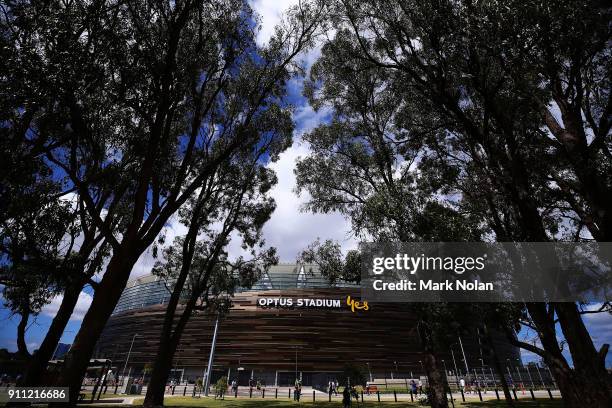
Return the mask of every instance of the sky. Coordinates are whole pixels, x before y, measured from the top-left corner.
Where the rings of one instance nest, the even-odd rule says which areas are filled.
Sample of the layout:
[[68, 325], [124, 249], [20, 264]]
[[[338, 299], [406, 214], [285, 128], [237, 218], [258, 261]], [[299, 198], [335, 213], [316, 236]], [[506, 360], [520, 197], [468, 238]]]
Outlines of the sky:
[[[317, 238], [337, 240], [345, 251], [357, 247], [357, 241], [350, 233], [350, 224], [339, 214], [316, 214], [301, 212], [300, 207], [309, 199], [306, 194], [296, 196], [294, 168], [297, 159], [308, 154], [308, 146], [301, 141], [301, 136], [329, 118], [329, 111], [323, 110], [315, 112], [301, 94], [302, 82], [299, 78], [291, 81], [289, 88], [288, 102], [295, 107], [294, 120], [295, 124], [294, 141], [293, 145], [280, 155], [280, 159], [268, 166], [277, 173], [278, 183], [271, 192], [272, 197], [276, 200], [277, 208], [263, 230], [267, 245], [276, 247], [281, 262], [294, 263], [298, 254]], [[275, 1], [271, 0], [252, 0], [251, 5], [260, 16], [261, 27], [257, 39], [258, 43], [264, 44], [273, 32], [274, 26], [281, 21], [282, 11], [298, 0]], [[43, 309], [40, 315], [30, 323], [27, 333], [27, 343], [30, 351], [35, 350], [42, 340], [62, 299], [58, 297]], [[605, 314], [585, 315], [585, 321], [598, 348], [604, 343], [612, 343], [612, 316]], [[75, 310], [61, 340], [66, 343], [71, 343], [90, 304], [92, 297], [90, 288], [82, 292]], [[6, 348], [12, 351], [16, 350], [16, 330], [18, 319], [12, 318], [6, 309], [0, 308], [0, 348]], [[149, 274], [155, 261], [150, 251], [146, 251], [140, 258], [132, 271], [131, 278]], [[185, 233], [187, 229], [173, 218], [166, 231], [167, 235], [166, 242], [171, 243], [174, 237]], [[316, 48], [301, 56], [303, 65], [308, 69], [318, 57], [320, 49]], [[240, 254], [239, 242], [235, 239], [229, 249], [230, 256]], [[534, 354], [522, 350], [523, 362], [539, 360]], [[533, 332], [521, 331], [520, 337], [528, 339], [536, 338]], [[612, 353], [609, 353], [606, 362], [607, 367], [612, 367]]]

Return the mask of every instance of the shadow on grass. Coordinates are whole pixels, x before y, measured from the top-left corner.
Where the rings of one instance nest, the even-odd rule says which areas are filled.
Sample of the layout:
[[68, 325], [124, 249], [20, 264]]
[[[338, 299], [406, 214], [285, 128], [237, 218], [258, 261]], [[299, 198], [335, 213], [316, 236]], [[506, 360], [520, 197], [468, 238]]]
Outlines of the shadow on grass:
[[[164, 402], [164, 406], [169, 407], [188, 407], [211, 408], [261, 408], [265, 407], [282, 408], [297, 408], [301, 406], [308, 408], [341, 408], [342, 404], [338, 401], [331, 402], [323, 401], [314, 403], [310, 400], [304, 400], [298, 403], [291, 400], [234, 399], [230, 398], [223, 400], [216, 400], [208, 398], [199, 398], [179, 397], [177, 398], [166, 398]], [[387, 401], [379, 403], [375, 401], [367, 401], [364, 403], [358, 403], [353, 402], [351, 408], [406, 408], [425, 407], [428, 405], [420, 405], [416, 403], [404, 402], [400, 402], [396, 403]], [[514, 401], [515, 408], [561, 408], [562, 404], [560, 400], [546, 400], [542, 399], [537, 401], [525, 400]], [[507, 407], [506, 401], [470, 402], [462, 403], [455, 401], [455, 408], [498, 408]], [[135, 400], [135, 405], [142, 405], [142, 399]]]
[[[542, 399], [534, 400], [524, 400], [514, 401], [514, 407], [525, 408], [535, 407], [542, 408], [559, 408], [563, 406], [562, 401], [558, 399], [556, 400]], [[507, 403], [503, 400], [501, 401], [471, 402], [462, 403], [459, 407], [466, 408], [497, 408], [508, 407]]]

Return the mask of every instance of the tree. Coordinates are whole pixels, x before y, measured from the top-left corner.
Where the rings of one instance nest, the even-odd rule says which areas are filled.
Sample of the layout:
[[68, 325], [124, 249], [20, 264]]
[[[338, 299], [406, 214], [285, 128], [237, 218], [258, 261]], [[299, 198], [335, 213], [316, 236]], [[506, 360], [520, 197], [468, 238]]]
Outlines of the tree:
[[346, 364], [343, 368], [343, 370], [340, 376], [340, 382], [339, 384], [345, 387], [350, 386], [364, 386], [368, 380], [367, 379], [367, 368], [363, 366], [360, 366], [352, 364]]
[[[315, 109], [325, 104], [333, 108], [332, 123], [321, 125], [303, 138], [311, 147], [311, 154], [298, 162], [296, 168], [298, 191], [307, 190], [311, 197], [305, 208], [317, 212], [338, 211], [350, 218], [354, 234], [377, 241], [479, 241], [481, 236], [478, 220], [467, 213], [462, 213], [453, 208], [453, 202], [439, 202], [435, 196], [444, 192], [444, 185], [431, 183], [428, 177], [413, 170], [413, 164], [417, 162], [421, 153], [418, 145], [404, 144], [405, 135], [402, 128], [406, 108], [397, 89], [387, 83], [389, 76], [384, 69], [370, 69], [368, 62], [349, 57], [353, 46], [345, 39], [346, 32], [339, 32], [333, 42], [325, 45], [321, 57], [312, 68], [310, 82], [305, 91]], [[433, 407], [446, 407], [446, 384], [436, 358], [435, 317], [445, 305], [415, 304], [415, 315], [420, 316], [419, 335], [426, 354], [425, 364], [429, 380]], [[309, 249], [305, 255], [324, 255], [337, 253], [337, 249], [327, 244], [315, 251]]]
[[[32, 100], [24, 81], [18, 84], [10, 83], [2, 94], [2, 115], [5, 125], [1, 128], [0, 149], [4, 158], [0, 193], [2, 197], [0, 208], [0, 253], [2, 257], [2, 282], [4, 286], [5, 305], [21, 316], [18, 332], [18, 344], [23, 355], [30, 355], [25, 348], [24, 337], [29, 315], [33, 316], [56, 295], [63, 294], [59, 309], [40, 347], [28, 360], [23, 385], [38, 385], [75, 307], [84, 284], [96, 285], [91, 279], [99, 269], [107, 249], [102, 236], [91, 227], [91, 221], [83, 211], [83, 207], [69, 194], [62, 191], [62, 186], [40, 155], [47, 149], [44, 141], [35, 137], [41, 132], [48, 131], [58, 124], [52, 121], [46, 121], [41, 105], [30, 114], [22, 107], [41, 102]], [[1, 62], [11, 71], [21, 62], [18, 53], [11, 53]]]
[[[341, 251], [340, 244], [329, 239], [322, 243], [318, 240], [311, 244], [298, 256], [297, 263], [313, 264], [317, 266], [317, 271], [332, 285], [343, 281], [348, 282], [359, 283], [361, 279], [361, 256], [359, 251], [355, 250], [349, 250], [343, 260]], [[308, 272], [312, 275], [313, 271], [311, 267]]]
[[281, 102], [285, 84], [293, 69], [295, 56], [312, 43], [320, 9], [315, 5], [302, 5], [293, 24], [278, 31], [266, 47], [255, 45], [252, 12], [246, 2], [235, 0], [206, 2], [194, 1], [113, 2], [100, 0], [89, 3], [76, 2], [48, 5], [12, 2], [5, 9], [6, 31], [18, 32], [8, 47], [19, 51], [24, 63], [13, 68], [9, 80], [32, 77], [31, 84], [45, 95], [54, 94], [53, 109], [44, 111], [43, 118], [60, 124], [49, 131], [43, 129], [35, 136], [45, 148], [40, 154], [63, 182], [67, 189], [76, 193], [86, 213], [113, 251], [57, 383], [71, 387], [71, 402], [76, 400], [80, 383], [96, 341], [116, 303], [138, 257], [154, 242], [170, 218], [223, 163], [244, 151], [265, 142], [288, 109]]
[[[266, 195], [276, 181], [275, 175], [264, 166], [263, 156], [277, 157], [279, 152], [285, 149], [290, 141], [291, 131], [279, 132], [278, 139], [258, 147], [251, 155], [246, 155], [235, 163], [224, 165], [200, 190], [197, 196], [186, 205], [179, 213], [184, 224], [189, 225], [186, 236], [177, 238], [175, 244], [164, 251], [165, 260], [156, 264], [153, 272], [165, 280], [172, 293], [166, 309], [159, 347], [144, 402], [144, 406], [163, 406], [165, 386], [172, 364], [174, 353], [180, 341], [184, 329], [193, 314], [203, 312], [223, 314], [228, 310], [231, 298], [238, 287], [250, 287], [269, 266], [277, 262], [274, 248], [264, 249], [261, 230], [275, 208], [274, 201]], [[242, 242], [242, 250], [249, 250], [251, 258], [230, 260], [225, 250], [233, 235], [238, 235]]]
[[[542, 86], [541, 78], [546, 75], [537, 69], [528, 52], [547, 49], [545, 42], [531, 48], [531, 40], [543, 39], [546, 24], [537, 24], [532, 18], [542, 18], [543, 13], [554, 20], [558, 9], [572, 25], [579, 26], [592, 46], [587, 47], [600, 57], [587, 61], [598, 73], [608, 70], [605, 47], [601, 41], [601, 33], [606, 31], [606, 11], [588, 2], [572, 11], [573, 3], [561, 1], [554, 12], [548, 3], [537, 6], [538, 12], [526, 19], [528, 23], [512, 24], [524, 18], [524, 9], [491, 2], [368, 2], [338, 1], [330, 7], [332, 18], [338, 29], [334, 38], [327, 44], [329, 57], [320, 63], [335, 67], [321, 70], [329, 77], [353, 75], [356, 80], [344, 86], [329, 86], [325, 93], [337, 96], [332, 105], [343, 107], [344, 100], [354, 104], [378, 97], [381, 105], [393, 107], [396, 112], [383, 129], [395, 128], [395, 144], [421, 152], [413, 159], [420, 175], [427, 174], [434, 185], [443, 186], [461, 212], [481, 216], [498, 241], [548, 241], [567, 234], [564, 220], [590, 212], [585, 206], [587, 186], [576, 187], [583, 195], [558, 194], [558, 190], [569, 191], [562, 183], [555, 187], [556, 180], [571, 180], [578, 170], [550, 154], [550, 140], [542, 130], [544, 122], [543, 106], [554, 98], [548, 86]], [[569, 406], [584, 404], [578, 394], [580, 389], [589, 388], [594, 404], [609, 405], [603, 356], [607, 353], [607, 347], [596, 350], [583, 322], [576, 304], [537, 304], [525, 305], [538, 329], [543, 346], [538, 352], [546, 355]], [[555, 315], [560, 317], [559, 321], [570, 347], [576, 370], [572, 371], [560, 350], [555, 331]], [[363, 92], [363, 88], [352, 88], [357, 79], [371, 74], [380, 79]], [[362, 116], [376, 124], [388, 111], [383, 108], [369, 116]], [[599, 163], [606, 155], [596, 144], [592, 163]], [[600, 372], [601, 384], [586, 380], [588, 372]], [[603, 178], [598, 175], [599, 185], [605, 185], [608, 163], [601, 167]], [[557, 68], [566, 68], [564, 54], [559, 54]], [[604, 90], [597, 106], [605, 106], [608, 93]], [[318, 92], [317, 71], [314, 75], [312, 96]], [[591, 83], [606, 86], [596, 75]], [[596, 24], [582, 26], [582, 17]], [[384, 94], [395, 103], [384, 103]], [[539, 61], [545, 53], [538, 51]], [[580, 228], [588, 222], [578, 222]]]

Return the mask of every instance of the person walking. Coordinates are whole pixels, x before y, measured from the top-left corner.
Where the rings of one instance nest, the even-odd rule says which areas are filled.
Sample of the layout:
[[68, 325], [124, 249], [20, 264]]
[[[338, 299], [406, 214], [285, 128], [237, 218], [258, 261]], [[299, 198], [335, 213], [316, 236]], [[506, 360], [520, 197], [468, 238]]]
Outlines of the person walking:
[[417, 393], [417, 385], [413, 378], [410, 382], [411, 390], [412, 394], [416, 395]]
[[465, 392], [465, 382], [464, 378], [461, 378], [459, 383], [460, 387], [460, 390], [463, 392]]

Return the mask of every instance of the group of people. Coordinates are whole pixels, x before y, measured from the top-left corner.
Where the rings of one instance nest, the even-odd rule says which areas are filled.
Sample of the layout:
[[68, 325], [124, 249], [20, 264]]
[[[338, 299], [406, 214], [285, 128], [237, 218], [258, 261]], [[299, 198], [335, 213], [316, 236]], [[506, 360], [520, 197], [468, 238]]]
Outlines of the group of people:
[[411, 388], [412, 394], [416, 394], [420, 395], [424, 394], [423, 388], [423, 384], [421, 380], [422, 379], [418, 379], [418, 384], [413, 378], [410, 382], [410, 386]]
[[343, 408], [350, 408], [352, 403], [352, 399], [359, 400], [359, 396], [355, 387], [356, 386], [345, 386], [342, 393], [342, 398]]

